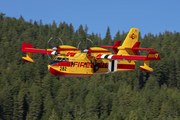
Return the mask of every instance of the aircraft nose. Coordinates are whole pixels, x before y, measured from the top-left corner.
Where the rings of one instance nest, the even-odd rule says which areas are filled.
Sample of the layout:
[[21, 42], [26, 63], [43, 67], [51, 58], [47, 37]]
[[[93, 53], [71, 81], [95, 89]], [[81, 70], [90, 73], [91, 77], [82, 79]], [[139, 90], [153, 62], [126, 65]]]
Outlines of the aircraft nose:
[[49, 64], [48, 66], [48, 70], [49, 70], [51, 66]]
[[64, 76], [62, 75], [64, 74], [59, 71], [53, 68], [53, 66], [48, 65], [48, 69], [50, 72], [52, 74], [56, 76]]

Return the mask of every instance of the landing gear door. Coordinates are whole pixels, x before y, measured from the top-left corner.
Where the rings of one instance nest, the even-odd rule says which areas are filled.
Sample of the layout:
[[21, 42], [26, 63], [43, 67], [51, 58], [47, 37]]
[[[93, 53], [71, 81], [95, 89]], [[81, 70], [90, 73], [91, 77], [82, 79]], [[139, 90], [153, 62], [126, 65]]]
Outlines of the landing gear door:
[[111, 72], [111, 68], [112, 62], [109, 61], [108, 66], [108, 72]]
[[113, 60], [110, 62], [109, 60], [108, 67], [108, 72], [116, 72], [117, 70], [117, 60]]

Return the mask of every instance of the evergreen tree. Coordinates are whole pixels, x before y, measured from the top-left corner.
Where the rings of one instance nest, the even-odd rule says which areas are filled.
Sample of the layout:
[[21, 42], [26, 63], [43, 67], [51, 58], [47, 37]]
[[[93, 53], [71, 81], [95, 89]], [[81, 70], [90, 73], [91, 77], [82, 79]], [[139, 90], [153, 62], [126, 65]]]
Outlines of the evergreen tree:
[[[46, 97], [44, 101], [44, 105], [43, 103], [44, 107], [44, 111], [43, 109], [44, 114], [43, 117], [44, 119], [49, 118], [52, 113], [52, 109], [53, 111], [54, 112], [53, 106], [54, 106], [52, 97], [49, 91], [48, 90]], [[53, 113], [53, 114], [54, 114], [54, 113]]]
[[18, 119], [21, 120], [25, 119], [25, 109], [24, 111], [25, 104], [24, 103], [25, 99], [24, 96], [25, 98], [24, 94], [24, 90], [22, 89], [21, 89], [18, 95], [18, 100], [17, 98], [18, 102], [17, 100], [18, 108]]
[[11, 120], [13, 115], [13, 100], [10, 87], [8, 83], [6, 81], [6, 85], [4, 87], [3, 92], [3, 96], [2, 103], [3, 101], [2, 106], [3, 104], [2, 109], [2, 114], [3, 112], [2, 116], [3, 115], [2, 118], [3, 119], [7, 120]]
[[17, 97], [15, 95], [14, 97], [13, 100], [14, 98], [13, 109], [13, 115], [12, 119], [14, 120], [18, 120], [18, 108]]
[[59, 118], [53, 108], [52, 113], [52, 114], [49, 118], [49, 120], [59, 120]]
[[117, 40], [120, 40], [120, 32], [119, 30], [116, 34], [116, 37], [115, 35], [113, 42], [114, 40], [114, 44]]
[[[89, 120], [104, 119], [111, 120], [140, 119], [180, 119], [180, 96], [179, 92], [180, 78], [180, 63], [179, 59], [180, 53], [179, 47], [180, 41], [180, 36], [179, 32], [173, 32], [167, 31], [154, 35], [149, 33], [142, 37], [139, 35], [139, 39], [142, 48], [152, 48], [157, 50], [161, 58], [161, 61], [151, 61], [150, 65], [154, 70], [154, 72], [148, 73], [143, 72], [138, 68], [144, 62], [136, 62], [136, 70], [127, 72], [122, 72], [92, 76], [89, 78], [71, 78], [57, 77], [51, 74], [47, 69], [47, 65], [50, 61], [46, 55], [33, 54], [33, 59], [35, 59], [36, 63], [29, 64], [24, 62], [20, 59], [20, 56], [25, 56], [26, 53], [21, 52], [21, 47], [22, 43], [31, 43], [36, 48], [51, 48], [47, 42], [51, 36], [53, 37], [56, 45], [60, 45], [58, 38], [61, 38], [65, 44], [72, 45], [76, 47], [81, 40], [81, 43], [79, 49], [84, 49], [88, 43], [86, 39], [87, 37], [93, 41], [93, 46], [112, 45], [115, 41], [120, 40], [123, 42], [127, 35], [123, 30], [122, 34], [118, 31], [112, 42], [109, 26], [105, 37], [102, 41], [101, 35], [94, 33], [87, 35], [88, 27], [79, 26], [78, 30], [74, 31], [72, 24], [68, 24], [64, 22], [57, 25], [54, 20], [52, 24], [47, 24], [43, 25], [41, 20], [40, 22], [30, 20], [28, 23], [22, 16], [18, 19], [14, 18], [6, 17], [4, 13], [0, 13], [0, 85], [0, 120], [20, 119], [40, 119], [44, 120], [51, 119], [75, 119], [73, 120], [85, 119]], [[142, 51], [141, 54], [146, 54], [146, 51]]]
[[[177, 57], [175, 57], [175, 68], [176, 72], [175, 70], [176, 76], [175, 74], [176, 80], [176, 87], [179, 88], [180, 86], [180, 59]], [[179, 48], [176, 56], [180, 56], [180, 50]]]
[[42, 101], [40, 92], [40, 88], [34, 83], [32, 86], [33, 91], [32, 92], [32, 100], [29, 107], [29, 114], [28, 118], [33, 120], [40, 119], [40, 117], [42, 110], [41, 109], [42, 105]]
[[109, 26], [108, 26], [105, 38], [103, 39], [104, 43], [104, 45], [112, 45], [112, 41], [110, 33], [110, 29]]
[[86, 112], [87, 118], [91, 118], [91, 116], [97, 116], [98, 114], [98, 104], [94, 96], [91, 95], [93, 94], [88, 94], [86, 97], [86, 103], [85, 101], [86, 105]]

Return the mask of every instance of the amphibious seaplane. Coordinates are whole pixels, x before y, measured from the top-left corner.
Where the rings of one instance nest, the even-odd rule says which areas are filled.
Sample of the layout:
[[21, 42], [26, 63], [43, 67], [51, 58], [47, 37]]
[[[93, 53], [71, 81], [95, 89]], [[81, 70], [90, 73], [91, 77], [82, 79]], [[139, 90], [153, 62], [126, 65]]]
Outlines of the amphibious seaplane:
[[[109, 46], [93, 47], [86, 49], [82, 52], [78, 49], [75, 47], [67, 45], [63, 45], [55, 47], [52, 49], [36, 49], [29, 43], [24, 43], [23, 42], [21, 51], [26, 53], [26, 57], [22, 57], [22, 60], [26, 62], [33, 63], [36, 61], [32, 59], [32, 53], [50, 54], [54, 57], [53, 61], [50, 62], [48, 66], [48, 70], [54, 75], [64, 77], [89, 77], [92, 75], [103, 74], [111, 72], [117, 72], [133, 70], [135, 69], [135, 62], [139, 60], [140, 60], [144, 61], [144, 65], [139, 67], [141, 70], [147, 72], [151, 72], [154, 70], [153, 69], [149, 67], [150, 61], [151, 60], [161, 60], [159, 55], [158, 52], [153, 49], [147, 48], [139, 48], [140, 44], [138, 41], [139, 29], [135, 28], [131, 28], [126, 38], [121, 46], [120, 45], [121, 41], [116, 41], [114, 45], [113, 46]], [[139, 50], [144, 50], [149, 51], [148, 55], [146, 56], [140, 56], [139, 54]], [[104, 48], [106, 48], [112, 48], [115, 54], [113, 54], [108, 50]]]

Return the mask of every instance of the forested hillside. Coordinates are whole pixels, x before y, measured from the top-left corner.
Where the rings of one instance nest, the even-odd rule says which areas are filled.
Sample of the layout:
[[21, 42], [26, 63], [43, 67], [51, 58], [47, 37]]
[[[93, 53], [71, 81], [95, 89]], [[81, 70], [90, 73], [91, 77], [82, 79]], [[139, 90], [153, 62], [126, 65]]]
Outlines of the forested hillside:
[[[33, 54], [33, 57], [36, 61], [36, 63], [26, 63], [20, 58], [26, 55], [21, 52], [21, 43], [31, 43], [36, 48], [44, 49], [52, 47], [47, 42], [52, 37], [57, 39], [56, 44], [61, 44], [58, 40], [60, 37], [65, 44], [77, 47], [80, 40], [82, 45], [86, 43], [86, 37], [90, 38], [93, 42], [92, 46], [113, 45], [118, 40], [123, 41], [128, 33], [118, 31], [115, 37], [112, 40], [110, 33], [110, 29], [108, 28], [105, 38], [102, 38], [99, 34], [93, 33], [87, 36], [88, 27], [80, 25], [78, 30], [74, 30], [73, 25], [65, 23], [66, 22], [56, 24], [57, 21], [50, 24], [43, 25], [41, 21], [32, 22], [32, 19], [28, 22], [21, 17], [19, 19], [7, 17], [2, 13], [0, 15], [0, 96], [0, 119], [5, 120], [78, 120], [144, 120], [152, 119], [165, 120], [180, 119], [180, 58], [180, 36], [179, 32], [172, 32], [166, 31], [157, 35], [153, 35], [150, 33], [144, 36], [140, 36], [139, 40], [141, 43], [140, 47], [157, 49], [161, 58], [161, 61], [154, 61], [150, 62], [150, 66], [155, 70], [151, 73], [147, 73], [140, 70], [139, 67], [144, 62], [137, 62], [135, 71], [114, 73], [92, 76], [89, 78], [67, 78], [54, 76], [48, 71], [47, 66], [51, 60], [47, 55]], [[147, 52], [140, 51], [140, 55], [146, 55]]]

